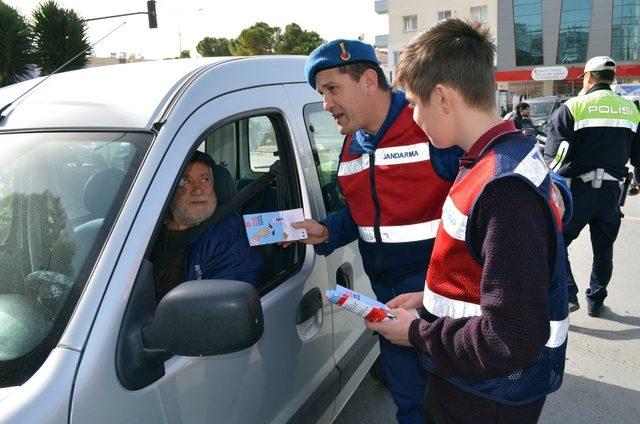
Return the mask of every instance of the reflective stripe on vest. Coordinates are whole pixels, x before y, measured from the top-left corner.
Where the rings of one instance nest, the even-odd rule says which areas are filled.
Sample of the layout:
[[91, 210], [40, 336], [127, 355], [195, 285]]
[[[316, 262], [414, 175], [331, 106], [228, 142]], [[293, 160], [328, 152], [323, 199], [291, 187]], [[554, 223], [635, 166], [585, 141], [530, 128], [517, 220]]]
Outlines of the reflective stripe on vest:
[[[380, 226], [381, 241], [384, 243], [398, 243], [411, 242], [435, 238], [440, 221], [439, 219], [415, 224], [391, 226]], [[375, 238], [374, 227], [359, 226], [358, 228], [361, 239], [366, 242], [372, 243], [376, 242]]]
[[574, 132], [580, 129], [596, 127], [605, 127], [624, 128], [628, 128], [633, 132], [637, 132], [638, 125], [628, 120], [624, 119], [590, 118], [592, 119], [585, 119], [578, 121], [574, 122]]
[[[462, 241], [466, 241], [466, 230], [468, 217], [457, 209], [450, 196], [448, 196], [443, 206], [442, 213], [442, 221], [443, 227], [447, 234], [453, 238]], [[540, 186], [546, 177], [549, 171], [541, 157], [537, 147], [534, 147], [517, 166], [514, 170], [514, 172], [523, 176], [537, 186]]]
[[442, 211], [442, 224], [444, 229], [452, 238], [463, 241], [466, 239], [466, 229], [468, 217], [456, 208], [450, 196], [447, 196]]
[[[433, 292], [426, 286], [425, 287], [423, 298], [423, 305], [431, 314], [440, 317], [448, 317], [456, 319], [461, 318], [472, 317], [481, 315], [481, 306], [476, 304], [459, 300], [451, 299]], [[545, 345], [550, 348], [556, 348], [562, 345], [567, 339], [569, 328], [569, 316], [563, 320], [559, 321], [550, 321], [550, 335], [548, 340]]]
[[[386, 147], [376, 149], [375, 154], [375, 162], [376, 166], [385, 166], [417, 162], [430, 160], [430, 156], [428, 143], [418, 143], [414, 145]], [[340, 163], [338, 171], [338, 176], [345, 176], [354, 174], [368, 169], [370, 165], [370, 160], [369, 155], [365, 153], [358, 158], [347, 162]]]
[[425, 285], [423, 300], [424, 307], [433, 315], [440, 317], [446, 316], [453, 318], [460, 318], [477, 316], [481, 316], [481, 306], [473, 303], [448, 298], [439, 294], [433, 292]]

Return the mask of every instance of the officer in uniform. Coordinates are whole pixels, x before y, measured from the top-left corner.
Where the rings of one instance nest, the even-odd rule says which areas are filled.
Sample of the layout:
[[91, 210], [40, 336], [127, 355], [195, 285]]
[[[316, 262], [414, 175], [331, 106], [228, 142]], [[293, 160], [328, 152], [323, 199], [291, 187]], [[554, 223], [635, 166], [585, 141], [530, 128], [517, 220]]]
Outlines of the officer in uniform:
[[[634, 167], [640, 166], [640, 137], [638, 133], [640, 113], [632, 102], [614, 94], [609, 86], [614, 80], [616, 63], [608, 56], [598, 56], [591, 59], [585, 64], [583, 86], [585, 94], [568, 100], [559, 110], [550, 123], [544, 154], [549, 166], [570, 182], [574, 208], [572, 219], [562, 230], [567, 247], [588, 223], [590, 228], [593, 253], [593, 262], [590, 284], [586, 291], [589, 316], [600, 316], [613, 268], [613, 245], [619, 230], [622, 215], [619, 205], [622, 182], [629, 172], [626, 165], [629, 160]], [[567, 260], [567, 280], [569, 296], [569, 306], [571, 313], [579, 308], [577, 286]]]
[[[306, 229], [310, 238], [302, 241], [314, 245], [317, 254], [329, 255], [336, 249], [357, 240], [364, 267], [378, 300], [385, 303], [399, 294], [422, 290], [443, 204], [457, 173], [462, 149], [437, 149], [431, 145], [428, 137], [415, 123], [403, 92], [391, 89], [381, 69], [373, 47], [358, 40], [336, 40], [320, 45], [308, 58], [305, 67], [307, 82], [323, 96], [325, 110], [331, 113], [345, 138], [338, 168], [338, 179], [347, 207], [329, 216], [320, 223], [310, 219], [296, 225]], [[422, 400], [428, 376], [419, 363], [419, 354], [415, 349], [394, 345], [382, 337], [380, 341], [382, 370], [398, 409], [396, 416], [400, 424], [422, 423]]]

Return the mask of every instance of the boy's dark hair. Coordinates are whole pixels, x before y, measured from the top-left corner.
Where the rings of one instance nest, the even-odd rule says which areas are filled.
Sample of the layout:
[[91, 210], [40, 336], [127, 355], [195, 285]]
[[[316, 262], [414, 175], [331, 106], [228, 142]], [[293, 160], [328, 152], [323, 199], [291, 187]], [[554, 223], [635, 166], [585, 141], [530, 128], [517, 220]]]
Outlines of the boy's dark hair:
[[521, 102], [516, 106], [516, 110], [519, 112], [523, 111], [523, 110], [531, 108], [529, 104], [525, 102]]
[[615, 71], [611, 70], [603, 70], [601, 71], [590, 71], [590, 72], [598, 82], [606, 83], [607, 84], [611, 84], [613, 81], [615, 77]]
[[361, 62], [359, 63], [354, 63], [343, 66], [338, 67], [339, 72], [349, 74], [354, 81], [358, 82], [366, 70], [371, 69], [375, 71], [377, 75], [378, 83], [378, 88], [381, 90], [386, 91], [390, 90], [390, 87], [382, 69], [376, 64], [369, 62]]
[[420, 98], [422, 102], [427, 103], [436, 84], [444, 84], [457, 90], [469, 105], [480, 110], [495, 110], [495, 93], [494, 60], [495, 48], [490, 31], [487, 27], [476, 21], [468, 22], [455, 18], [445, 20], [424, 31], [413, 39], [402, 51], [397, 66], [395, 85], [405, 88]]

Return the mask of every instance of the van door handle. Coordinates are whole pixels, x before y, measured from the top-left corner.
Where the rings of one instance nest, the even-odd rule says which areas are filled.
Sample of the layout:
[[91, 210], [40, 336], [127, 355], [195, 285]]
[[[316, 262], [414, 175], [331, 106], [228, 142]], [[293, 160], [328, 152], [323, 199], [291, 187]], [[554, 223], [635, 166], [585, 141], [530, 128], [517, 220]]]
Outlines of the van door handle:
[[353, 283], [349, 277], [350, 265], [345, 263], [336, 270], [336, 283], [348, 289], [353, 290]]
[[318, 287], [314, 287], [305, 294], [301, 300], [298, 306], [296, 316], [296, 320], [297, 326], [308, 320], [316, 315], [317, 311], [322, 308], [323, 302], [321, 292]]

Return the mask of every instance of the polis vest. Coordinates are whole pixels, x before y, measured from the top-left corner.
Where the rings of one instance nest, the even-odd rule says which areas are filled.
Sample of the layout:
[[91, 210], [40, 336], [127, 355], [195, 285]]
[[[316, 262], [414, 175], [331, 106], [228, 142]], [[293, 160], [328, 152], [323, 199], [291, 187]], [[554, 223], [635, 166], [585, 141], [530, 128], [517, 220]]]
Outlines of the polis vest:
[[[533, 139], [524, 137], [518, 132], [508, 132], [494, 139], [468, 173], [455, 182], [443, 206], [442, 217], [428, 271], [423, 303], [428, 312], [438, 317], [460, 318], [478, 316], [482, 314], [480, 297], [483, 266], [480, 259], [472, 253], [471, 232], [467, 225], [468, 218], [474, 213], [474, 205], [488, 182], [500, 178], [518, 178], [523, 180], [545, 199], [555, 219], [556, 256], [553, 265], [548, 302], [550, 321], [550, 337], [535, 363], [508, 376], [484, 380], [470, 380], [455, 378], [445, 378], [461, 389], [502, 403], [517, 404], [529, 403], [558, 389], [562, 381], [568, 330], [568, 310], [565, 274], [565, 262], [563, 242], [560, 234], [561, 218], [551, 185], [551, 180], [548, 169]], [[425, 356], [424, 363], [431, 372], [437, 373], [431, 359]]]
[[597, 89], [586, 94], [569, 99], [564, 105], [573, 120], [573, 132], [568, 139], [561, 142], [550, 166], [564, 177], [575, 177], [602, 167], [607, 173], [620, 180], [626, 177], [628, 171], [626, 165], [633, 151], [633, 141], [636, 136], [640, 122], [640, 113], [633, 102], [613, 93], [607, 85], [601, 85], [602, 89]]
[[442, 205], [451, 184], [436, 173], [430, 161], [429, 140], [422, 130], [413, 122], [411, 109], [405, 107], [372, 153], [349, 154], [353, 134], [348, 135], [343, 146], [338, 172], [338, 180], [352, 216], [358, 228], [361, 241], [369, 243], [406, 243], [432, 239], [436, 236]]

